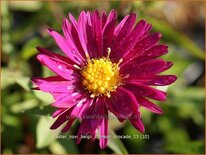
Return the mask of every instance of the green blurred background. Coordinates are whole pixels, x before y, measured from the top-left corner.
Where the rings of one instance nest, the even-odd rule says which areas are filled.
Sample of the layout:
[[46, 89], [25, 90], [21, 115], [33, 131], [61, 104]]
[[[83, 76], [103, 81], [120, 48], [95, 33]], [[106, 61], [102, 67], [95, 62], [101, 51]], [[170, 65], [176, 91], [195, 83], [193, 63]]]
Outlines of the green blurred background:
[[[82, 1], [52, 2], [30, 1], [1, 1], [1, 52], [1, 140], [1, 153], [5, 154], [18, 153], [53, 153], [57, 154], [74, 153], [162, 153], [204, 153], [204, 130], [205, 110], [204, 106], [205, 100], [205, 81], [204, 76], [205, 72], [204, 63], [205, 24], [204, 1], [187, 1], [183, 2], [175, 1], [158, 1], [154, 2], [150, 1]], [[31, 90], [31, 85], [30, 78], [33, 76], [41, 76], [45, 77], [53, 74], [49, 70], [38, 63], [36, 59], [37, 50], [34, 48], [39, 45], [57, 52], [60, 52], [53, 40], [46, 32], [46, 27], [52, 27], [61, 33], [61, 21], [70, 12], [77, 18], [79, 14], [82, 10], [96, 10], [94, 9], [110, 11], [112, 9], [117, 9], [119, 22], [126, 14], [133, 12], [138, 14], [138, 20], [144, 18], [153, 25], [152, 31], [157, 31], [163, 34], [162, 42], [169, 45], [169, 53], [163, 58], [174, 62], [174, 66], [166, 73], [178, 75], [178, 80], [172, 86], [160, 88], [165, 90], [169, 93], [167, 101], [163, 103], [156, 102], [164, 109], [164, 115], [157, 115], [142, 109], [142, 117], [146, 130], [144, 135], [150, 136], [148, 140], [144, 138], [128, 139], [111, 138], [108, 146], [105, 150], [101, 150], [98, 145], [98, 139], [93, 143], [89, 140], [83, 140], [80, 145], [76, 144], [74, 139], [56, 138], [60, 130], [50, 131], [49, 128], [53, 121], [50, 116], [51, 112], [55, 110], [48, 105], [52, 102], [51, 96], [45, 93]], [[123, 125], [116, 120], [110, 120], [111, 135], [135, 135], [140, 137], [141, 134], [136, 130], [126, 121]], [[75, 135], [80, 122], [76, 122], [71, 129], [66, 135]]]

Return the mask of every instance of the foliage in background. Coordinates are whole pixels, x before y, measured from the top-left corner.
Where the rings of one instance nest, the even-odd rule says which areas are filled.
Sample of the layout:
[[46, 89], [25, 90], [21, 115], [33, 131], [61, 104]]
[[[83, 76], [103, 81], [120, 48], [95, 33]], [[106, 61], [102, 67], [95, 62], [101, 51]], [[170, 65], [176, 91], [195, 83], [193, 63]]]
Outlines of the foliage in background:
[[[179, 22], [180, 15], [171, 22], [167, 18], [171, 19], [173, 17], [166, 11], [171, 11], [168, 6], [172, 5], [178, 7], [179, 11], [185, 9], [185, 4], [187, 9], [196, 6], [196, 11], [200, 11], [201, 16], [202, 2], [190, 2], [182, 4], [181, 3], [176, 6], [176, 2], [166, 2], [116, 1], [109, 1], [103, 2], [93, 1], [69, 2], [13, 1], [3, 1], [1, 4], [2, 33], [1, 82], [1, 121], [2, 153], [54, 153], [58, 154], [73, 153], [116, 153], [120, 154], [133, 153], [204, 153], [204, 103], [205, 99], [204, 76], [204, 17], [196, 17], [198, 19], [192, 19], [190, 26], [195, 22], [198, 24], [191, 27]], [[169, 43], [169, 54], [164, 56], [166, 60], [173, 61], [175, 65], [168, 71], [168, 74], [176, 74], [178, 78], [177, 82], [168, 88], [160, 88], [168, 91], [168, 100], [164, 103], [159, 103], [164, 111], [164, 116], [156, 115], [142, 109], [142, 118], [145, 125], [146, 131], [143, 135], [149, 135], [149, 139], [140, 138], [132, 139], [110, 139], [108, 148], [104, 150], [99, 150], [97, 139], [94, 144], [88, 140], [84, 140], [80, 145], [76, 145], [75, 139], [61, 138], [62, 137], [76, 134], [76, 130], [79, 124], [77, 121], [68, 133], [59, 135], [60, 130], [51, 131], [49, 128], [53, 121], [49, 115], [55, 110], [48, 105], [53, 101], [51, 96], [45, 93], [31, 90], [32, 85], [29, 79], [33, 76], [41, 76], [46, 77], [53, 74], [46, 68], [41, 66], [37, 61], [35, 57], [37, 53], [35, 46], [41, 45], [54, 51], [59, 51], [51, 38], [46, 31], [46, 27], [52, 27], [57, 30], [61, 31], [61, 21], [70, 11], [77, 17], [81, 10], [92, 10], [99, 9], [108, 11], [113, 8], [117, 10], [120, 19], [127, 13], [134, 12], [138, 14], [139, 18], [144, 18], [153, 24], [153, 31], [160, 31], [163, 35], [163, 42]], [[114, 137], [115, 134], [120, 135], [143, 136], [127, 122], [122, 125], [116, 120], [111, 120], [110, 124], [111, 130], [110, 135]], [[183, 7], [179, 9], [179, 5], [183, 5]], [[189, 3], [193, 3], [192, 7]], [[178, 13], [174, 12], [174, 16]], [[195, 9], [190, 10], [195, 12]]]

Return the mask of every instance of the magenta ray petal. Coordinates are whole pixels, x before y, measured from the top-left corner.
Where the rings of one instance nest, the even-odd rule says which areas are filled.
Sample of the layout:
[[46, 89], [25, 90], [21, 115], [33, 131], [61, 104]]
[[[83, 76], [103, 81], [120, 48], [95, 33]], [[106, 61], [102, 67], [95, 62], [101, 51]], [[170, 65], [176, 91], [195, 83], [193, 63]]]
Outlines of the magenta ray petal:
[[115, 59], [117, 61], [121, 58], [122, 54], [119, 51], [117, 47], [123, 43], [121, 42], [125, 42], [126, 38], [131, 31], [134, 25], [136, 19], [136, 15], [134, 14], [132, 14], [127, 17], [124, 17], [126, 18], [125, 21], [123, 20], [125, 19], [121, 20], [124, 21], [124, 22], [120, 23], [115, 30], [114, 35], [113, 42], [111, 47], [112, 53], [111, 51], [111, 56], [110, 56], [113, 61]]
[[102, 26], [100, 16], [98, 11], [96, 10], [92, 15], [92, 19], [93, 31], [95, 39], [93, 43], [97, 44], [96, 45], [97, 57], [102, 57], [102, 44], [103, 46], [102, 38]]
[[[64, 128], [63, 127], [62, 132], [64, 132], [68, 131], [70, 127], [73, 122], [79, 115], [79, 112], [80, 114], [82, 109], [78, 108], [77, 104], [74, 106], [73, 106], [64, 112], [63, 111], [65, 110], [61, 109], [60, 111], [55, 111], [57, 112], [52, 115], [60, 115], [51, 127], [51, 129], [55, 129], [57, 128], [65, 122], [68, 121]], [[86, 104], [90, 104], [91, 102], [91, 100], [88, 100], [84, 103]]]
[[83, 58], [82, 57], [76, 50], [72, 48], [65, 38], [55, 31], [51, 29], [48, 29], [48, 31], [50, 34], [55, 40], [60, 49], [66, 54], [68, 58], [77, 64], [80, 65], [84, 62], [85, 59]]
[[[113, 46], [116, 47], [119, 42], [120, 44], [121, 40], [125, 40], [127, 36], [131, 31], [134, 25], [136, 19], [136, 15], [134, 14], [132, 14], [130, 15], [126, 17], [124, 17], [126, 18], [122, 20], [123, 22], [119, 24], [116, 28], [114, 33], [114, 37], [112, 45]], [[113, 47], [111, 48], [114, 49]]]
[[103, 11], [102, 14], [101, 22], [102, 24], [102, 29], [104, 27], [107, 19], [107, 15], [105, 11]]
[[78, 101], [77, 103], [73, 110], [71, 114], [71, 116], [74, 116], [80, 119], [82, 119], [82, 116], [84, 112], [88, 107], [89, 109], [90, 104], [94, 101], [88, 97], [87, 97], [85, 98], [84, 98], [80, 100], [79, 99], [79, 103]]
[[170, 67], [171, 67], [172, 64], [171, 63], [167, 63], [163, 60], [159, 59], [153, 59], [155, 60], [151, 60], [142, 64], [136, 64], [134, 63], [129, 66], [125, 66], [121, 68], [121, 73], [128, 74], [130, 78], [135, 77], [146, 75], [150, 75], [157, 74], [166, 70]]
[[82, 94], [77, 92], [73, 92], [71, 93], [67, 93], [65, 97], [64, 97], [59, 100], [58, 100], [52, 104], [53, 107], [62, 108], [70, 108], [75, 105], [76, 105], [78, 100], [80, 100], [80, 99], [82, 96]]
[[46, 66], [54, 72], [60, 76], [68, 80], [72, 80], [75, 73], [74, 72], [73, 67], [72, 67], [69, 65], [62, 63], [58, 61], [53, 60], [50, 56], [43, 54], [39, 54], [37, 57], [37, 58], [42, 64]]
[[135, 63], [139, 64], [152, 59], [156, 58], [165, 54], [168, 53], [168, 46], [164, 45], [156, 45], [143, 52], [142, 54], [131, 61], [128, 61], [130, 62], [126, 64], [129, 65], [133, 63]]
[[96, 100], [98, 101], [94, 101], [91, 107], [85, 110], [82, 117], [82, 123], [80, 127], [78, 133], [78, 137], [77, 142], [78, 144], [81, 140], [81, 135], [87, 135], [89, 134], [93, 136], [91, 137], [95, 137], [95, 132], [97, 128], [98, 127], [100, 126], [102, 122], [104, 117], [105, 117], [104, 104], [103, 100], [100, 98]]
[[[97, 48], [99, 44], [97, 41], [97, 40], [101, 41], [101, 39], [97, 39], [96, 37], [96, 33], [97, 28], [96, 28], [94, 19], [93, 14], [92, 14], [89, 12], [87, 12], [87, 15], [88, 19], [86, 23], [86, 31], [87, 47], [89, 52], [90, 58], [95, 58], [99, 55], [98, 54]], [[98, 34], [99, 32], [99, 31], [97, 32]], [[93, 51], [92, 53], [90, 52]]]
[[88, 20], [87, 15], [85, 12], [86, 11], [82, 11], [79, 17], [78, 22], [78, 28], [77, 26], [78, 30], [77, 28], [78, 31], [79, 39], [83, 49], [84, 49], [84, 52], [91, 57], [93, 57], [93, 53], [90, 53], [92, 52], [88, 50], [87, 43], [88, 43], [86, 29]]
[[116, 11], [112, 10], [109, 15], [103, 29], [103, 33], [102, 31], [103, 35], [103, 56], [107, 56], [107, 48], [111, 47], [112, 42], [115, 28], [116, 21], [117, 19], [117, 15]]
[[119, 118], [127, 119], [125, 118], [127, 118], [132, 114], [133, 110], [133, 106], [136, 101], [130, 92], [129, 92], [123, 88], [122, 87], [118, 87], [116, 92], [112, 94], [112, 98], [107, 100], [106, 105], [109, 110]]
[[[132, 115], [129, 117], [129, 119], [131, 123], [138, 131], [143, 132], [144, 132], [145, 128], [144, 130], [144, 126], [141, 120], [140, 116], [139, 103], [137, 99], [136, 102], [135, 102]], [[133, 96], [135, 99], [134, 95]]]
[[[43, 78], [33, 78], [32, 81], [36, 84], [37, 84], [40, 89], [45, 92], [49, 92], [52, 93], [57, 92], [55, 93], [60, 92], [72, 92], [70, 91], [74, 89], [74, 86], [72, 89], [72, 85], [76, 82], [74, 81], [67, 81], [63, 80], [65, 81], [56, 80], [58, 76], [53, 76], [55, 77]], [[56, 81], [51, 81], [51, 79], [53, 79]]]
[[55, 101], [58, 101], [62, 99], [68, 95], [68, 93], [66, 92], [56, 93], [54, 92], [50, 95], [52, 95]]
[[148, 23], [144, 20], [140, 20], [142, 21], [139, 21], [129, 35], [128, 35], [124, 41], [125, 42], [120, 42], [118, 46], [116, 47], [116, 51], [120, 57], [123, 57], [125, 55], [126, 51], [127, 51], [131, 50], [134, 46], [139, 40], [140, 38], [148, 32], [148, 28], [147, 27], [151, 24], [146, 24]]
[[128, 15], [124, 17], [116, 27], [114, 32], [114, 36], [117, 36], [120, 32], [125, 23], [129, 17], [129, 15]]
[[74, 47], [76, 45], [73, 44], [72, 37], [70, 31], [71, 33], [71, 25], [67, 19], [65, 17], [62, 22], [62, 28], [65, 38], [72, 44], [70, 46]]
[[150, 34], [146, 36], [139, 41], [138, 41], [134, 47], [134, 48], [129, 51], [126, 51], [125, 56], [122, 58], [126, 61], [124, 62], [122, 63], [127, 63], [125, 62], [130, 61], [138, 56], [140, 56], [144, 51], [149, 49], [151, 47], [157, 44], [157, 43], [161, 37], [161, 34], [159, 33], [154, 33]]
[[69, 16], [71, 24], [71, 29], [70, 31], [72, 39], [79, 52], [82, 56], [83, 58], [87, 58], [86, 57], [83, 47], [82, 49], [82, 45], [81, 45], [78, 33], [78, 28], [77, 23], [73, 16], [69, 13]]
[[73, 42], [71, 34], [71, 25], [67, 19], [63, 19], [62, 25], [62, 29], [65, 37], [67, 41], [71, 48], [77, 50], [77, 49], [74, 43]]
[[144, 83], [148, 85], [162, 86], [169, 85], [175, 82], [177, 78], [175, 75], [159, 75], [155, 76], [155, 77], [151, 79], [146, 82]]
[[144, 125], [141, 120], [140, 118], [140, 114], [138, 113], [134, 113], [136, 114], [132, 114], [131, 118], [129, 119], [131, 123], [138, 131], [143, 132], [145, 131]]
[[59, 76], [53, 76], [45, 78], [34, 77], [30, 80], [32, 80], [33, 84], [40, 85], [44, 83], [52, 82], [65, 81], [65, 79]]
[[58, 116], [63, 113], [66, 109], [59, 109], [55, 111], [52, 115], [53, 119], [54, 118]]
[[81, 46], [79, 41], [78, 36], [76, 37], [78, 38], [74, 37], [73, 38], [74, 35], [71, 35], [75, 33], [75, 35], [76, 36], [77, 34], [78, 35], [76, 30], [73, 25], [71, 25], [67, 19], [63, 19], [62, 30], [63, 28], [64, 35], [66, 39], [68, 44], [69, 44], [71, 49], [72, 49], [73, 54], [78, 55], [82, 55], [79, 57], [82, 57], [82, 60], [86, 60], [85, 54]]
[[67, 110], [62, 114], [60, 115], [52, 125], [50, 128], [51, 129], [56, 129], [68, 120], [70, 119], [70, 114], [72, 110], [72, 108]]
[[148, 76], [139, 76], [135, 78], [128, 78], [127, 81], [135, 82], [140, 83], [147, 85], [162, 86], [169, 85], [175, 82], [177, 78], [175, 75], [150, 75]]
[[148, 100], [142, 97], [137, 97], [138, 103], [145, 108], [146, 108], [151, 111], [158, 114], [162, 114], [163, 112], [161, 108]]
[[[108, 128], [108, 118], [104, 117], [100, 126], [100, 137], [101, 135], [99, 143], [101, 149], [103, 149], [107, 146], [108, 140], [108, 131], [109, 133]], [[108, 113], [108, 112], [105, 106], [104, 107], [105, 114], [107, 117]]]
[[68, 65], [70, 66], [72, 66], [70, 65], [75, 63], [73, 62], [69, 59], [66, 57], [62, 56], [58, 54], [56, 54], [46, 49], [39, 46], [35, 48], [42, 54], [44, 54], [50, 56], [52, 59]]
[[127, 89], [134, 93], [135, 96], [143, 96], [153, 99], [161, 101], [165, 101], [166, 99], [166, 93], [164, 92], [150, 87], [136, 82], [128, 82], [123, 86]]
[[72, 24], [75, 28], [76, 30], [78, 26], [77, 22], [71, 13], [69, 13], [69, 18]]
[[75, 117], [71, 117], [67, 122], [65, 126], [62, 128], [61, 132], [63, 133], [68, 131], [75, 120]]

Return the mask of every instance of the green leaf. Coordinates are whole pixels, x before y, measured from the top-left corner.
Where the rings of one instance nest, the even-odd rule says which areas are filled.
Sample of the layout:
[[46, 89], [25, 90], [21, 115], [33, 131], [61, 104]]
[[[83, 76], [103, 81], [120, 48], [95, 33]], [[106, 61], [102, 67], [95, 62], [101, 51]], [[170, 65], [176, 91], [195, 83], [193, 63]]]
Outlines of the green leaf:
[[46, 105], [53, 103], [51, 102], [54, 102], [54, 100], [51, 94], [45, 92], [37, 91], [39, 90], [35, 90], [33, 91], [35, 96], [40, 100], [45, 103], [43, 104]]
[[67, 154], [67, 151], [66, 150], [59, 142], [55, 141], [49, 146], [49, 148], [53, 154]]
[[40, 39], [36, 38], [34, 38], [30, 40], [26, 43], [21, 52], [23, 59], [27, 60], [38, 53], [35, 47], [40, 44], [41, 44], [41, 43]]
[[170, 143], [164, 147], [167, 151], [174, 153], [190, 154], [203, 154], [204, 152], [204, 142], [202, 141], [186, 141], [183, 143]]
[[37, 106], [38, 105], [38, 101], [34, 99], [30, 99], [19, 103], [17, 103], [11, 106], [11, 111], [15, 113], [24, 112], [26, 110], [31, 109]]
[[110, 130], [110, 132], [111, 138], [110, 138], [108, 143], [108, 147], [114, 151], [114, 153], [119, 154], [128, 154], [128, 153], [125, 147], [120, 139], [114, 137], [117, 135], [113, 132], [115, 131]]
[[2, 68], [1, 71], [1, 89], [7, 88], [9, 86], [15, 83], [15, 78], [19, 77], [20, 75], [21, 77], [21, 73], [19, 72], [13, 71], [13, 72], [10, 70], [6, 68]]
[[36, 145], [38, 149], [43, 148], [50, 145], [51, 144], [55, 141], [57, 137], [60, 132], [61, 129], [59, 128], [55, 130], [50, 130], [50, 127], [54, 121], [55, 120], [49, 117], [47, 117], [41, 116], [39, 120], [37, 125], [36, 132], [37, 137], [37, 141]]
[[24, 76], [23, 76], [21, 71], [19, 70], [14, 70], [10, 69], [2, 68], [1, 81], [1, 89], [7, 88], [9, 86], [16, 83], [18, 84], [27, 91], [31, 90], [30, 89], [31, 82], [30, 81], [30, 77]]
[[25, 111], [25, 113], [32, 115], [44, 115], [42, 116], [48, 115], [46, 116], [51, 116], [51, 115], [55, 110], [55, 108], [54, 108], [49, 105], [47, 106], [39, 106]]
[[29, 82], [31, 82], [29, 77], [22, 77], [24, 76], [17, 78], [14, 80], [23, 88], [27, 91], [28, 91], [32, 90], [30, 88], [31, 83]]
[[3, 118], [2, 116], [2, 123], [4, 123], [6, 125], [13, 127], [19, 127], [21, 123], [17, 116], [11, 115], [7, 113], [6, 115], [5, 113]]

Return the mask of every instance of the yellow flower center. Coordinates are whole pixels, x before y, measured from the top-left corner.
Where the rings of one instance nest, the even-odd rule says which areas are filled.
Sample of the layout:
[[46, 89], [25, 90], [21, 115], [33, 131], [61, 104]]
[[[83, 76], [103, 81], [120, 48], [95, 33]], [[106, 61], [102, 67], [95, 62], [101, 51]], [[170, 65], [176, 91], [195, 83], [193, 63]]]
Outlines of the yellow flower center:
[[87, 65], [81, 68], [81, 73], [83, 78], [82, 83], [84, 87], [92, 93], [91, 97], [94, 97], [104, 95], [108, 97], [110, 97], [110, 92], [115, 91], [115, 89], [119, 86], [121, 82], [121, 78], [119, 72], [119, 62], [118, 64], [114, 63], [113, 64], [107, 56], [107, 58], [103, 57], [104, 58], [96, 59], [88, 59], [87, 61]]

